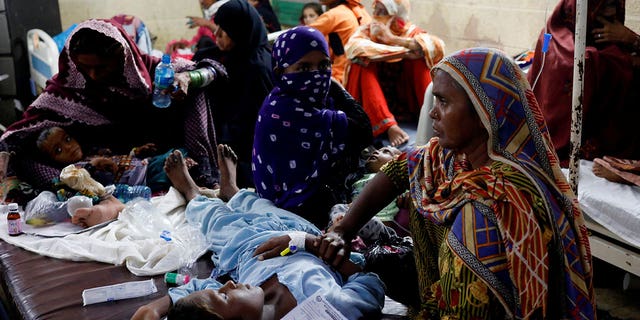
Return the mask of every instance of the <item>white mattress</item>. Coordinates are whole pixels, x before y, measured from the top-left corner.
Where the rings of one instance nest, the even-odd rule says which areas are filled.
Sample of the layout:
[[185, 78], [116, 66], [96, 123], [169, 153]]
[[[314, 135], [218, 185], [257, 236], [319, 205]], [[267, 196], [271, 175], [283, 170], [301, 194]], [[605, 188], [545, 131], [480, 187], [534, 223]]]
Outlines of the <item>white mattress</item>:
[[[640, 248], [640, 187], [627, 185], [611, 182], [603, 178], [595, 176], [592, 171], [593, 161], [580, 160], [580, 177], [578, 187], [578, 199], [582, 207], [584, 212], [587, 216], [627, 242], [635, 247]], [[568, 169], [563, 169], [563, 172], [568, 176]]]

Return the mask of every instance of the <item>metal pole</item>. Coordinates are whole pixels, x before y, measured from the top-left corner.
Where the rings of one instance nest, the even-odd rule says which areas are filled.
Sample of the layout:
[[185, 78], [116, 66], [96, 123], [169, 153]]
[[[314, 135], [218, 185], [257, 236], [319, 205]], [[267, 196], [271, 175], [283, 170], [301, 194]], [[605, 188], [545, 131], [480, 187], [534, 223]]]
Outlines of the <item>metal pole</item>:
[[573, 87], [572, 102], [572, 110], [570, 148], [569, 181], [571, 187], [576, 195], [578, 194], [579, 164], [580, 159], [579, 155], [579, 151], [581, 147], [582, 123], [583, 117], [583, 98], [584, 84], [586, 29], [588, 9], [588, 0], [577, 0], [576, 7], [576, 21], [575, 30], [574, 53]]

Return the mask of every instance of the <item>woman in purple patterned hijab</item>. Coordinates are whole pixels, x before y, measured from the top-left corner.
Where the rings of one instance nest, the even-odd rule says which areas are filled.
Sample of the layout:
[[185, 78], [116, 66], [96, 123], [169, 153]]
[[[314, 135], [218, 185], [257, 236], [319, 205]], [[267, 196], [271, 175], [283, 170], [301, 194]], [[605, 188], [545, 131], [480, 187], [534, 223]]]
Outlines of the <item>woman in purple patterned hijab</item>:
[[279, 207], [297, 213], [322, 228], [326, 226], [330, 207], [340, 199], [346, 175], [357, 166], [357, 154], [371, 142], [370, 122], [362, 109], [341, 86], [331, 80], [331, 66], [326, 39], [318, 30], [303, 25], [289, 30], [278, 37], [273, 47], [274, 81], [276, 85], [262, 105], [256, 125], [252, 162], [256, 191], [261, 197], [271, 200]]

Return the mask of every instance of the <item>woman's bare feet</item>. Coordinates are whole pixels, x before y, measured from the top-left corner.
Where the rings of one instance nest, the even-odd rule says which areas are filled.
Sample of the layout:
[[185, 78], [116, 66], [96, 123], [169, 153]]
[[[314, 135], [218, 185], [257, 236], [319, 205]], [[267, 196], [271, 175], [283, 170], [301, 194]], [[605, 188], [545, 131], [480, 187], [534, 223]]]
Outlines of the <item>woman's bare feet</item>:
[[166, 158], [164, 165], [164, 170], [172, 184], [172, 186], [182, 194], [188, 202], [200, 194], [198, 187], [188, 172], [188, 167], [184, 157], [179, 150], [175, 150]]
[[80, 208], [76, 210], [72, 219], [72, 223], [85, 227], [90, 227], [111, 220], [116, 219], [121, 211], [125, 208], [125, 205], [116, 198], [110, 195], [98, 204], [94, 206], [86, 208]]
[[217, 146], [218, 164], [220, 175], [220, 187], [219, 198], [226, 202], [239, 191], [236, 181], [237, 156], [233, 150], [228, 145], [220, 144]]
[[612, 167], [610, 163], [604, 160], [599, 158], [595, 158], [592, 170], [595, 175], [610, 181], [623, 184], [633, 184], [622, 176], [626, 173], [621, 172], [616, 169]]
[[621, 159], [619, 158], [608, 156], [603, 156], [603, 160], [607, 161], [611, 166], [615, 168], [623, 171], [627, 171], [636, 173], [640, 173], [640, 160]]
[[396, 147], [403, 144], [408, 142], [410, 137], [407, 133], [396, 124], [395, 124], [390, 127], [387, 131], [388, 140], [389, 140], [392, 146]]

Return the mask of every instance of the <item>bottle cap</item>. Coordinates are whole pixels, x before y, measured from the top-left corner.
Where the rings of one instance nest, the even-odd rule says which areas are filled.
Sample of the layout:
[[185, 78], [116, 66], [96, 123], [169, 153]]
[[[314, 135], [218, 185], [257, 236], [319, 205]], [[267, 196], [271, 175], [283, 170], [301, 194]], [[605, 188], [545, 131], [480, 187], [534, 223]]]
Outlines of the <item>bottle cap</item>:
[[168, 54], [163, 54], [162, 59], [162, 63], [171, 63], [171, 56]]
[[17, 203], [9, 203], [8, 206], [9, 211], [18, 210], [19, 207]]
[[191, 280], [189, 275], [184, 275], [176, 273], [166, 273], [165, 276], [165, 282], [169, 284], [173, 284], [182, 285], [187, 283]]

